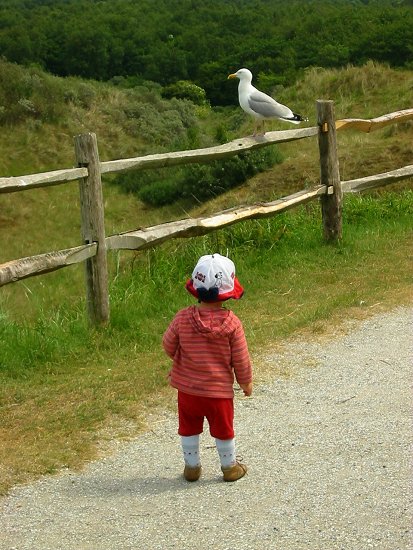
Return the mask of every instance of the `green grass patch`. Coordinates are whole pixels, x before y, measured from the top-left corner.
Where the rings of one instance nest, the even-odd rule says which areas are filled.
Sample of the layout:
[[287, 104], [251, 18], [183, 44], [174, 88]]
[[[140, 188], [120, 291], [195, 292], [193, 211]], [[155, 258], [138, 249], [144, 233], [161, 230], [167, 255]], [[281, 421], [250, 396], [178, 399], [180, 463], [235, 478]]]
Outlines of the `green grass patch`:
[[407, 302], [411, 281], [411, 222], [413, 211], [413, 191], [407, 190], [400, 193], [344, 197], [344, 240], [338, 245], [324, 245], [321, 235], [320, 208], [314, 203], [273, 218], [244, 222], [204, 237], [170, 242], [158, 248], [139, 253], [122, 253], [112, 259], [117, 270], [111, 281], [111, 323], [106, 329], [94, 330], [88, 327], [83, 300], [69, 303], [69, 298], [53, 311], [43, 311], [34, 322], [12, 320], [3, 306], [0, 318], [0, 411], [0, 492], [4, 492], [12, 485], [65, 466], [76, 467], [96, 455], [96, 439], [110, 425], [114, 437], [137, 431], [142, 421], [144, 410], [166, 386], [166, 377], [170, 364], [161, 349], [161, 336], [177, 309], [194, 302], [183, 287], [199, 255], [212, 252], [227, 254], [234, 259], [239, 277], [246, 290], [245, 299], [228, 304], [243, 320], [253, 359], [293, 332], [303, 329], [318, 331], [349, 311], [366, 310], [380, 302], [387, 306]]

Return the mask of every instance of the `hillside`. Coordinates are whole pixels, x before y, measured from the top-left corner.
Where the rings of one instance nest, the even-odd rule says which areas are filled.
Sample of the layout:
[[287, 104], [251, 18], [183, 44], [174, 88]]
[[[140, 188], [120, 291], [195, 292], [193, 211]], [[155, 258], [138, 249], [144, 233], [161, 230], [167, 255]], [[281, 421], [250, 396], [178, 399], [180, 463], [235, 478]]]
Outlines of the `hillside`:
[[[90, 130], [97, 133], [101, 160], [132, 157], [153, 152], [194, 147], [194, 128], [197, 146], [212, 144], [218, 131], [228, 139], [251, 132], [251, 122], [238, 108], [227, 110], [197, 107], [187, 101], [161, 99], [158, 85], [152, 83], [126, 90], [107, 84], [73, 78], [54, 77], [36, 68], [27, 69], [2, 62], [0, 85], [1, 104], [11, 106], [1, 112], [4, 131], [0, 135], [0, 143], [3, 153], [0, 163], [0, 174], [6, 176], [31, 173], [73, 166], [73, 136]], [[317, 145], [314, 139], [279, 147], [285, 162], [249, 180], [246, 185], [228, 192], [201, 206], [181, 202], [162, 208], [150, 208], [105, 180], [106, 222], [107, 234], [206, 212], [216, 211], [230, 206], [272, 199], [315, 184], [318, 178]], [[360, 68], [350, 67], [343, 69], [310, 69], [295, 87], [278, 89], [277, 98], [309, 116], [308, 125], [315, 125], [315, 100], [319, 98], [335, 100], [337, 118], [354, 117], [370, 118], [411, 106], [413, 71], [397, 71], [371, 62]], [[0, 250], [0, 262], [79, 244], [80, 226], [77, 184], [71, 184], [2, 196], [0, 227], [7, 238]], [[343, 179], [385, 171], [411, 163], [413, 127], [411, 121], [367, 136], [350, 131], [339, 134], [340, 167]], [[0, 301], [11, 315], [26, 315], [59, 302], [70, 286], [73, 300], [83, 295], [83, 274], [81, 268], [70, 268], [44, 277], [34, 278], [3, 288]], [[118, 267], [120, 257], [130, 259], [131, 253], [123, 252], [114, 261]], [[282, 123], [274, 123], [271, 129], [286, 128]], [[52, 279], [54, 284], [45, 286]]]
[[[280, 91], [276, 96], [279, 101], [294, 106], [297, 111], [307, 114], [309, 118], [308, 126], [316, 125], [316, 114], [315, 103], [316, 99], [330, 99], [334, 101], [336, 119], [351, 118], [372, 118], [402, 109], [413, 108], [413, 71], [399, 71], [370, 61], [361, 68], [349, 66], [343, 69], [332, 69], [312, 68], [307, 71], [302, 79], [293, 86]], [[280, 148], [284, 158], [283, 163], [262, 174], [256, 176], [240, 189], [230, 192], [200, 208], [202, 212], [224, 208], [239, 202], [247, 203], [259, 200], [268, 200], [318, 184], [319, 174], [317, 140], [304, 140], [300, 142], [283, 144]], [[340, 172], [342, 180], [388, 171], [400, 166], [411, 164], [413, 149], [413, 120], [369, 135], [353, 131], [338, 132]], [[244, 136], [251, 130], [251, 123], [247, 120], [241, 131]], [[273, 123], [271, 129], [286, 129], [282, 123]], [[412, 185], [412, 181], [398, 185]]]

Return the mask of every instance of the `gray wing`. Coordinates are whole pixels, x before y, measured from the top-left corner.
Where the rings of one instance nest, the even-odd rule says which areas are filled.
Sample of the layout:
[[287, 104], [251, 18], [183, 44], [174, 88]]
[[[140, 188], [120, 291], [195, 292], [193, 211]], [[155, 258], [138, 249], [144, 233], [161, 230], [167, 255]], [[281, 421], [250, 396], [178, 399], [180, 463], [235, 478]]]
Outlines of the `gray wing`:
[[266, 94], [255, 89], [251, 94], [248, 101], [250, 108], [258, 114], [266, 118], [292, 117], [293, 115], [292, 111], [287, 107], [283, 105], [278, 103], [272, 98]]

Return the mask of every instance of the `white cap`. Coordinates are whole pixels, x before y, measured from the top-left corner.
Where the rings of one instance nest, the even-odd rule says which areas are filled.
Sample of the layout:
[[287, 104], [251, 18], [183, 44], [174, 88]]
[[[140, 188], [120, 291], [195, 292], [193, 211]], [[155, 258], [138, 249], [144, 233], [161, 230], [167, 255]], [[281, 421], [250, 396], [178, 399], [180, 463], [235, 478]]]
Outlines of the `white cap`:
[[[186, 285], [189, 292], [201, 299], [204, 292], [209, 292], [209, 298], [205, 301], [222, 301], [231, 298], [239, 299], [243, 293], [243, 289], [235, 276], [235, 264], [227, 257], [214, 253], [216, 254], [202, 256], [198, 261], [193, 271], [191, 280]], [[197, 292], [202, 289], [200, 293]]]
[[193, 285], [197, 289], [201, 287], [209, 289], [216, 287], [219, 289], [219, 294], [227, 293], [232, 291], [234, 287], [235, 269], [235, 265], [230, 259], [219, 254], [201, 256], [192, 274]]

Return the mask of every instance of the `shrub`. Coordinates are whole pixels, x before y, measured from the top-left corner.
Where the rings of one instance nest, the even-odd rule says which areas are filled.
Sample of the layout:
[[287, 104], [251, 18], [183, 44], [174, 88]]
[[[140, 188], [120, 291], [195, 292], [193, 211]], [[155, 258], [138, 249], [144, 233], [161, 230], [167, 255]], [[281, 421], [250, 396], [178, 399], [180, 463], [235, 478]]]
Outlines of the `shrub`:
[[136, 193], [143, 202], [154, 207], [170, 204], [181, 198], [199, 201], [205, 201], [241, 184], [254, 175], [282, 161], [281, 155], [278, 149], [274, 147], [268, 147], [257, 151], [245, 153], [223, 161], [216, 161], [210, 164], [200, 165], [191, 165], [185, 168], [177, 169], [168, 169], [168, 178], [163, 177], [163, 171], [139, 172], [131, 172], [117, 176], [115, 182], [128, 192]]
[[189, 81], [182, 80], [175, 83], [165, 87], [162, 92], [162, 96], [168, 99], [175, 98], [181, 99], [185, 99], [190, 101], [197, 105], [203, 105], [207, 103], [206, 93], [204, 89], [200, 87]]
[[2, 108], [0, 112], [0, 123], [11, 124], [20, 123], [26, 120], [35, 118], [45, 122], [56, 121], [61, 117], [64, 110], [64, 95], [62, 82], [57, 78], [47, 74], [37, 67], [23, 68], [0, 59], [0, 104]]
[[181, 182], [183, 197], [194, 197], [198, 200], [203, 201], [209, 199], [241, 184], [254, 175], [282, 161], [281, 155], [278, 149], [273, 147], [267, 148], [256, 151], [244, 153], [224, 161], [217, 161], [209, 165], [199, 166], [195, 165], [187, 169], [186, 175], [183, 182]]
[[170, 149], [171, 143], [186, 142], [187, 130], [197, 125], [194, 106], [191, 102], [175, 99], [169, 101], [154, 97], [151, 102], [143, 102], [138, 99], [134, 102], [131, 101], [124, 109], [125, 114], [129, 122], [126, 127], [131, 134], [137, 136], [141, 136], [147, 141], [159, 145], [167, 145]]
[[181, 194], [179, 187], [175, 179], [165, 179], [161, 180], [155, 181], [153, 183], [147, 184], [140, 188], [138, 195], [141, 200], [145, 203], [152, 206], [162, 206], [167, 204], [171, 204], [178, 200]]

